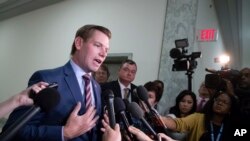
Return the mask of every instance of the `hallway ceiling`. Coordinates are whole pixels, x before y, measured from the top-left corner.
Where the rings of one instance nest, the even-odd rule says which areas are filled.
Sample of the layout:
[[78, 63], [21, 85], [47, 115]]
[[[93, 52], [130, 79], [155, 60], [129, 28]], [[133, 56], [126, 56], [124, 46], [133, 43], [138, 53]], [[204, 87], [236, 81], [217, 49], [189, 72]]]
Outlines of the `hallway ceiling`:
[[58, 2], [62, 1], [64, 0], [0, 0], [0, 21], [16, 16], [29, 12], [33, 10], [34, 10], [51, 5]]

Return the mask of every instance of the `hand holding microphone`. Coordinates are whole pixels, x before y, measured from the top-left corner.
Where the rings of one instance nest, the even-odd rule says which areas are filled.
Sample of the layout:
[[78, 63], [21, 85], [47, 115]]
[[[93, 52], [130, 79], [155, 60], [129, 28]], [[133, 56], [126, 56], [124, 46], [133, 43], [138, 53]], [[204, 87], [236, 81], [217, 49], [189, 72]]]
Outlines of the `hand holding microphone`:
[[45, 82], [39, 82], [29, 87], [17, 94], [13, 96], [7, 100], [1, 103], [0, 104], [0, 118], [6, 115], [12, 111], [16, 108], [20, 106], [25, 106], [32, 105], [34, 103], [33, 99], [30, 98], [29, 95], [30, 92], [33, 91], [36, 93], [37, 93], [43, 89], [46, 88], [47, 84], [48, 86], [49, 84]]
[[130, 139], [131, 140], [133, 141], [134, 139], [133, 135], [130, 133], [128, 129], [130, 125], [129, 122], [129, 121], [126, 115], [126, 107], [124, 101], [123, 102], [122, 98], [118, 97], [115, 97], [114, 100], [114, 105], [115, 113], [120, 117], [126, 131]]
[[58, 104], [60, 99], [60, 95], [58, 91], [56, 89], [47, 87], [30, 97], [33, 99], [34, 103], [34, 105], [26, 112], [19, 118], [10, 126], [5, 130], [2, 133], [0, 137], [0, 140], [2, 140], [6, 141], [12, 138], [21, 127], [27, 122], [37, 113], [41, 111], [45, 112], [49, 112]]
[[158, 138], [157, 134], [154, 130], [145, 119], [144, 116], [142, 109], [141, 109], [137, 103], [133, 102], [131, 102], [128, 107], [128, 110], [132, 115], [133, 116], [136, 118], [140, 119], [147, 128], [151, 133], [154, 137], [156, 139]]

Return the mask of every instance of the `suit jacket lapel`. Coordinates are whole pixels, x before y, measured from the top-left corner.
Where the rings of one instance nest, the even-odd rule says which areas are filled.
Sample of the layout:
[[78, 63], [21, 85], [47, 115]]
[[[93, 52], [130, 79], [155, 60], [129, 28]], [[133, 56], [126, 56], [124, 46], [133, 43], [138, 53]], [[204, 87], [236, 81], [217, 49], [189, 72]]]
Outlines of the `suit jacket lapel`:
[[79, 101], [83, 104], [84, 104], [83, 102], [83, 98], [81, 93], [80, 88], [75, 75], [70, 63], [68, 62], [64, 67], [65, 76], [65, 80], [71, 92], [71, 93], [74, 98], [77, 104], [78, 100]]
[[96, 107], [97, 111], [100, 116], [101, 112], [101, 89], [98, 83], [91, 77], [91, 81], [93, 88], [94, 95]]
[[111, 86], [114, 88], [114, 92], [116, 95], [117, 96], [122, 98], [120, 85], [119, 84], [118, 80], [116, 81], [114, 81], [113, 85], [115, 86]]

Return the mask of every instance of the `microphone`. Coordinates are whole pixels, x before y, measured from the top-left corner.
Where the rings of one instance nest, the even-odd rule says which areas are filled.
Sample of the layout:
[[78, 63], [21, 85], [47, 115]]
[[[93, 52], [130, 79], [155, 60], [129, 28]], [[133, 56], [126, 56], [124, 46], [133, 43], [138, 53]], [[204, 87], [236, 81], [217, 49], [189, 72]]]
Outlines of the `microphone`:
[[148, 101], [148, 94], [147, 89], [143, 86], [138, 86], [137, 89], [137, 94], [140, 100], [142, 100], [146, 105], [151, 112], [152, 108]]
[[138, 102], [139, 104], [146, 113], [149, 113], [149, 109], [147, 108], [145, 104], [141, 99], [141, 97], [140, 99], [137, 93], [137, 89], [135, 89], [133, 90], [133, 94], [138, 100]]
[[27, 122], [36, 114], [41, 111], [45, 112], [49, 112], [58, 104], [60, 99], [60, 95], [58, 91], [56, 89], [52, 88], [45, 88], [38, 93], [32, 96], [34, 103], [34, 105], [26, 112], [19, 118], [10, 126], [4, 131], [2, 133], [0, 137], [0, 140], [2, 141], [6, 141], [10, 140], [23, 125]]
[[151, 106], [148, 101], [148, 94], [147, 89], [143, 86], [138, 86], [137, 88], [137, 92], [139, 99], [143, 101], [145, 104], [142, 104], [143, 109], [146, 109], [145, 106], [146, 103], [146, 105], [150, 111], [149, 112], [146, 110], [147, 114], [150, 114], [150, 118], [153, 118], [150, 120], [155, 121], [153, 122], [157, 124], [155, 125], [157, 125], [164, 128], [164, 129], [167, 128], [166, 126], [160, 117], [160, 115], [157, 111], [157, 110], [152, 107]]
[[132, 141], [134, 140], [134, 138], [132, 134], [130, 133], [128, 129], [130, 125], [128, 119], [127, 120], [125, 109], [126, 111], [126, 107], [122, 99], [123, 98], [117, 97], [115, 97], [114, 100], [114, 105], [115, 113], [120, 115], [120, 116], [125, 127], [125, 129], [128, 135]]
[[140, 119], [146, 127], [147, 127], [154, 137], [156, 139], [158, 138], [157, 134], [154, 130], [150, 125], [144, 118], [143, 110], [141, 109], [137, 103], [133, 102], [131, 102], [128, 107], [129, 112], [136, 118]]
[[112, 128], [114, 129], [116, 122], [114, 108], [114, 94], [112, 90], [108, 89], [104, 91], [104, 96], [107, 96], [105, 97], [106, 99], [107, 106], [109, 121], [109, 123], [111, 127]]
[[125, 103], [126, 111], [125, 109], [126, 116], [128, 120], [129, 125], [133, 125], [134, 123], [132, 119], [132, 117], [128, 110], [127, 109], [127, 108], [129, 104], [130, 103], [128, 99], [123, 99], [124, 105]]

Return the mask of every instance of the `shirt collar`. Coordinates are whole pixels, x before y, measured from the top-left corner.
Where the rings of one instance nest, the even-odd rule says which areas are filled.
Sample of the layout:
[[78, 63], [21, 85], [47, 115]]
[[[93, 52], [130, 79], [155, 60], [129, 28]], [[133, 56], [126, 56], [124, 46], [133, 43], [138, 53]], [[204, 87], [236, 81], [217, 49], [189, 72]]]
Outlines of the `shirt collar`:
[[[78, 77], [83, 78], [81, 77], [87, 73], [82, 69], [71, 59], [70, 61], [71, 67], [72, 65], [73, 71], [74, 71], [77, 78], [80, 78]], [[91, 73], [88, 74], [91, 76]]]
[[118, 78], [118, 82], [120, 86], [121, 90], [123, 90], [125, 88], [129, 88], [131, 91], [131, 84], [130, 84], [126, 87], [121, 83], [119, 79]]

